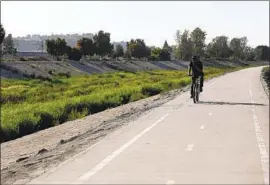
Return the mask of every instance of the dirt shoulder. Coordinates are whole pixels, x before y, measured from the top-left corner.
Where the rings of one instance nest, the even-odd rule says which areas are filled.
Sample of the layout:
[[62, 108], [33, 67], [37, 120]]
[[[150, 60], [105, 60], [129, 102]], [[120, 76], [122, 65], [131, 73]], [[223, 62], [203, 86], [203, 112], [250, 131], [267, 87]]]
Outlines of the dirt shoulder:
[[25, 183], [56, 166], [63, 161], [89, 147], [113, 131], [127, 124], [132, 120], [137, 118], [139, 115], [146, 114], [151, 109], [167, 102], [183, 92], [187, 91], [190, 87], [184, 87], [186, 88], [171, 91], [167, 93], [154, 96], [118, 107], [85, 117], [85, 118], [68, 122], [64, 124], [54, 127], [11, 141], [1, 144], [1, 182], [5, 184], [18, 183]]

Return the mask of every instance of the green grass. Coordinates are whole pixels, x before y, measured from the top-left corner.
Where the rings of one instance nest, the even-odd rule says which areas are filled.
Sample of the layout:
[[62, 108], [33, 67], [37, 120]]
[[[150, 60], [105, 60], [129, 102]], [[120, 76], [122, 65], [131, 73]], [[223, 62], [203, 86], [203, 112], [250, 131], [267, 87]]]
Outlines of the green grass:
[[[10, 140], [50, 127], [72, 120], [102, 111], [106, 109], [114, 107], [148, 97], [174, 89], [180, 88], [187, 85], [191, 82], [190, 77], [187, 77], [187, 71], [149, 71], [147, 72], [139, 72], [133, 73], [123, 72], [100, 74], [87, 76], [61, 77], [57, 77], [51, 81], [37, 80], [2, 80], [1, 87], [2, 94], [1, 99], [1, 142]], [[238, 70], [240, 68], [231, 68], [223, 69], [209, 68], [205, 70], [205, 79], [218, 76], [230, 71]]]

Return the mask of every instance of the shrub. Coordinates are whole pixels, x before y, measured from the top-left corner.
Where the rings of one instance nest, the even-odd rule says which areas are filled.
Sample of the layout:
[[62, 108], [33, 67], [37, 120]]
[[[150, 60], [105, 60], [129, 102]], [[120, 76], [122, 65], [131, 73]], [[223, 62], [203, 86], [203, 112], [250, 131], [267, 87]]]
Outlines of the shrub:
[[50, 71], [49, 69], [48, 74], [53, 75], [53, 73], [51, 69]]
[[23, 57], [20, 57], [20, 61], [26, 61], [28, 60]]
[[143, 95], [147, 95], [151, 96], [159, 94], [163, 90], [162, 87], [155, 85], [146, 85], [148, 86], [144, 86], [141, 91], [141, 92]]
[[75, 48], [71, 48], [71, 50], [67, 53], [68, 57], [69, 60], [80, 61], [81, 57], [82, 59], [82, 54], [79, 49]]
[[268, 88], [270, 88], [270, 67], [266, 67], [262, 69], [264, 70], [262, 72], [264, 73], [262, 74], [264, 79], [267, 84]]

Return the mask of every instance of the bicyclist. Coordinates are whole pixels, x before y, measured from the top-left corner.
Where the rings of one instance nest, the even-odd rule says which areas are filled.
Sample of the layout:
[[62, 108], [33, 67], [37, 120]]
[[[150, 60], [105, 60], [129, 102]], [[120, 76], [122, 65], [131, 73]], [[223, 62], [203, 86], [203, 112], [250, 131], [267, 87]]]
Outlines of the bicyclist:
[[188, 75], [191, 76], [191, 69], [192, 71], [192, 79], [191, 94], [191, 98], [193, 98], [193, 84], [195, 83], [195, 79], [199, 77], [201, 77], [200, 80], [200, 92], [204, 91], [203, 90], [204, 73], [203, 72], [203, 65], [200, 59], [199, 55], [193, 55], [192, 58], [191, 62], [190, 62], [188, 71]]

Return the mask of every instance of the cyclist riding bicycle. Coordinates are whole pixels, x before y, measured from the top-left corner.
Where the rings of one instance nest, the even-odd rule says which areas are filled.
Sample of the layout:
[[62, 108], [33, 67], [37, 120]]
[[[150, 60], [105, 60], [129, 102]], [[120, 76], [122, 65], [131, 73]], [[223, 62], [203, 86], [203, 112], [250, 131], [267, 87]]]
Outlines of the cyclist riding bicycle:
[[196, 78], [201, 77], [200, 80], [200, 92], [204, 91], [203, 90], [202, 87], [203, 89], [204, 76], [203, 69], [203, 65], [200, 59], [199, 55], [193, 55], [192, 57], [192, 61], [190, 62], [188, 71], [188, 75], [191, 76], [190, 72], [191, 72], [192, 69], [192, 79], [191, 94], [191, 98], [193, 98], [193, 86], [195, 82]]

